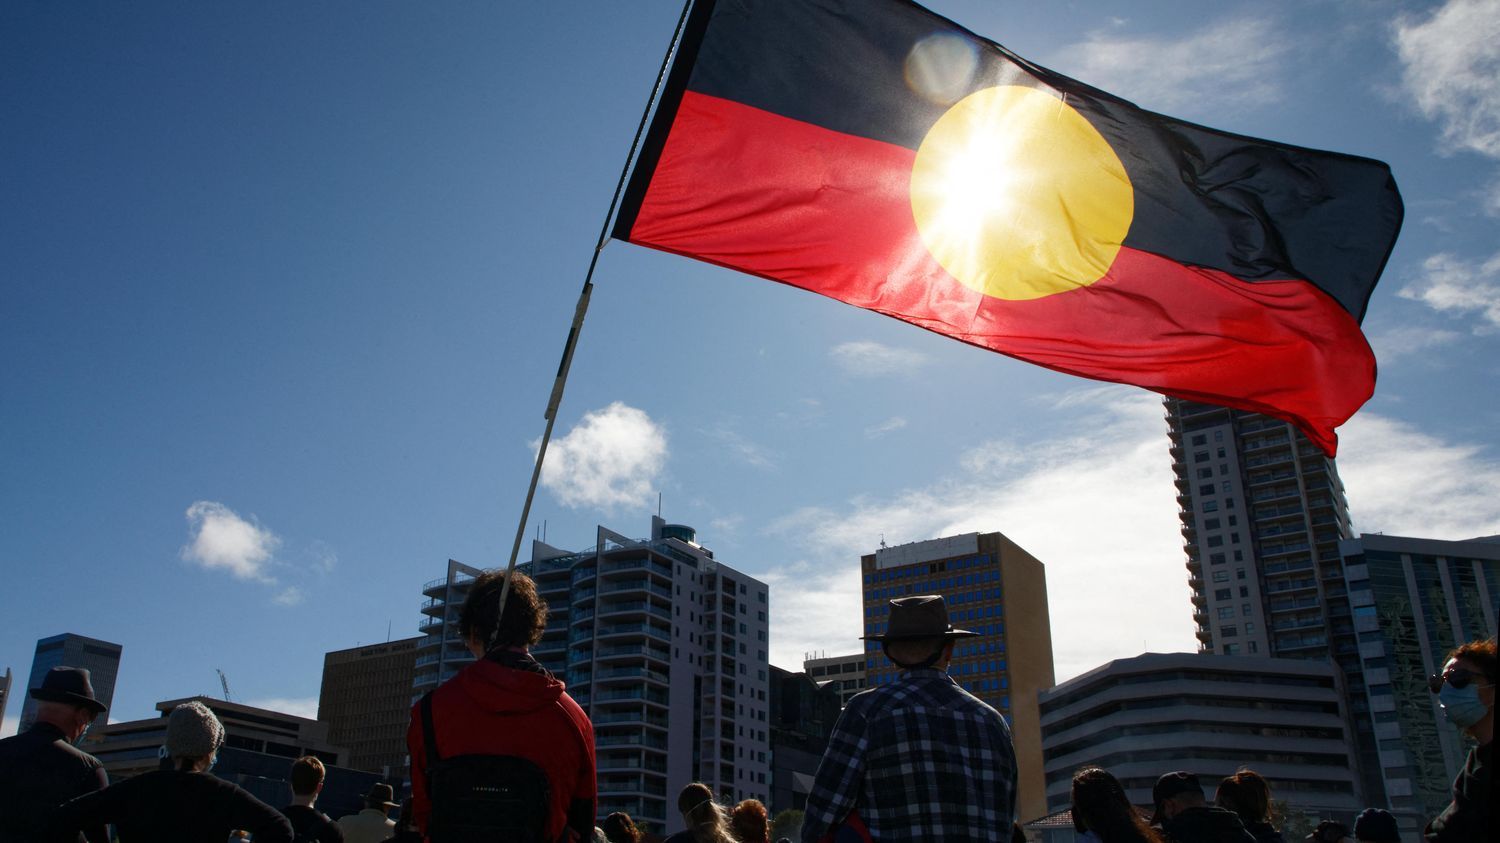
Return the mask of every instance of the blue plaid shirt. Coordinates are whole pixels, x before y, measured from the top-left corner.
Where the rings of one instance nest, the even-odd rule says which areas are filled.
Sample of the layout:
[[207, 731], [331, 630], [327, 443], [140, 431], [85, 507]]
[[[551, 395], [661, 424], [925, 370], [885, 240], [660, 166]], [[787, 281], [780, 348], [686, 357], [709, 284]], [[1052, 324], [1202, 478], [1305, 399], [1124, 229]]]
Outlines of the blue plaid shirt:
[[1009, 838], [1015, 811], [1017, 768], [1009, 725], [995, 709], [960, 688], [943, 670], [923, 669], [904, 672], [896, 682], [864, 692], [851, 699], [835, 726], [806, 805], [801, 841], [813, 843], [838, 825], [856, 808], [875, 840], [968, 841], [988, 843]]

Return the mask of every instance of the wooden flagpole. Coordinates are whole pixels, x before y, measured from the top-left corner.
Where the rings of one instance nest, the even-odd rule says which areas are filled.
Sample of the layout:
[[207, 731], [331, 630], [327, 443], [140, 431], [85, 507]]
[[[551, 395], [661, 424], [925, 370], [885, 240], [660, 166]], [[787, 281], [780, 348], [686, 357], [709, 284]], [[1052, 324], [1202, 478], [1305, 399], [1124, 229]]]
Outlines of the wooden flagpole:
[[609, 239], [609, 229], [653, 106], [657, 100], [668, 68], [675, 53], [693, 0], [685, 0], [680, 16], [639, 123], [588, 267], [544, 416], [546, 423], [505, 574], [497, 617], [502, 617], [525, 528], [573, 358], [593, 288], [592, 278], [599, 256]]

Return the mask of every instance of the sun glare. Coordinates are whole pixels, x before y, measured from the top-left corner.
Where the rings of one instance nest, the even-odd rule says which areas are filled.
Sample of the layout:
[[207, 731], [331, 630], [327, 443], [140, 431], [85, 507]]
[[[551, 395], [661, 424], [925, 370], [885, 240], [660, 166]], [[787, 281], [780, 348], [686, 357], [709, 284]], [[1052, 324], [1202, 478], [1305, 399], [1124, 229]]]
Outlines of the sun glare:
[[1047, 91], [1015, 86], [997, 86], [974, 92], [957, 103], [934, 124], [918, 151], [911, 182], [912, 209], [922, 238], [938, 262], [962, 283], [988, 295], [1017, 300], [1038, 298], [1093, 283], [1107, 271], [1127, 231], [1133, 211], [1133, 192], [1122, 164], [1105, 139], [1078, 112]]

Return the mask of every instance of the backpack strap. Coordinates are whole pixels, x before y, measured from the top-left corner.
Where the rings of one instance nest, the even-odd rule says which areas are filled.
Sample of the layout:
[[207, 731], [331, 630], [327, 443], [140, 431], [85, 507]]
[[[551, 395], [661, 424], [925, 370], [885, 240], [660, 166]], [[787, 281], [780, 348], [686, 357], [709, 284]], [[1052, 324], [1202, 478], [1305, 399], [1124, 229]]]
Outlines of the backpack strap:
[[440, 760], [436, 745], [436, 740], [432, 709], [432, 692], [425, 693], [419, 703], [420, 714], [426, 763], [425, 768], [426, 775], [430, 778], [433, 769]]

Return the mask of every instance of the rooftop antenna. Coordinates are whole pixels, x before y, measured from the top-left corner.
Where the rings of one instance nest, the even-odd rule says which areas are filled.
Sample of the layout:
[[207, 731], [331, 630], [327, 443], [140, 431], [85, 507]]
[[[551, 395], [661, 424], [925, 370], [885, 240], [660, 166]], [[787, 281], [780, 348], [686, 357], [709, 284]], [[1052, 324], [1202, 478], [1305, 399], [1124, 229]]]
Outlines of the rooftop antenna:
[[658, 497], [658, 511], [657, 515], [659, 519], [662, 515], [662, 494], [659, 490]]
[[881, 533], [879, 545], [880, 549], [886, 549], [888, 546], [884, 538], [884, 534]]
[[232, 702], [230, 691], [225, 673], [220, 669], [216, 669], [221, 685], [223, 693], [223, 697], [226, 702]]
[[388, 618], [388, 624], [387, 637], [386, 642], [389, 643], [390, 641], [392, 621]]

